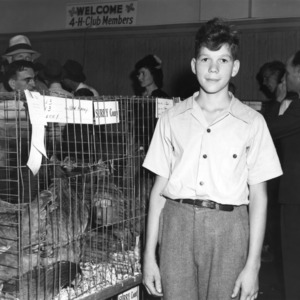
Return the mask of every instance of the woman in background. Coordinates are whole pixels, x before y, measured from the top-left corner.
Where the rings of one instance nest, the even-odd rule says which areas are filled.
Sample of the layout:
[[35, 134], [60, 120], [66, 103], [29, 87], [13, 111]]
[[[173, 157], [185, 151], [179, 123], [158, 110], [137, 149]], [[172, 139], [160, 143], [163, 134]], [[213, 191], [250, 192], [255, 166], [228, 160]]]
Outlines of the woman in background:
[[135, 73], [137, 81], [137, 95], [143, 96], [152, 97], [168, 98], [168, 96], [162, 89], [163, 84], [163, 80], [162, 61], [155, 55], [150, 54], [146, 56], [140, 60], [135, 64]]

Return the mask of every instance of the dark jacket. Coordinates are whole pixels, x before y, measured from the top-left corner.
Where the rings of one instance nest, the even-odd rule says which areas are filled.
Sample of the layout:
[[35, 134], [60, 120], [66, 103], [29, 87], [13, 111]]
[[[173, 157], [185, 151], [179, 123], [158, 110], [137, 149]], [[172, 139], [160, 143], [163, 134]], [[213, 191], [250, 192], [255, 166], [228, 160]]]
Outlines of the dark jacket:
[[280, 158], [283, 171], [283, 175], [280, 180], [279, 193], [279, 203], [300, 204], [300, 99], [294, 99], [283, 115], [274, 117], [272, 119], [266, 120], [271, 134], [275, 142], [279, 144], [280, 150]]

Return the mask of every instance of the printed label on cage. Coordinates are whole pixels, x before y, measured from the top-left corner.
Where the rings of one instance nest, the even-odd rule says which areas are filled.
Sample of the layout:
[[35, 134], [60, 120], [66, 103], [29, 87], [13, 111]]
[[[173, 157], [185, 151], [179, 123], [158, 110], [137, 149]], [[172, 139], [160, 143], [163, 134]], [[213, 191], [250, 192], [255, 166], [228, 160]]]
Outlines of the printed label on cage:
[[163, 112], [167, 110], [172, 107], [173, 107], [174, 103], [175, 102], [171, 99], [156, 98], [156, 118], [159, 118]]
[[118, 296], [118, 300], [139, 300], [139, 290], [138, 286], [136, 287], [135, 287], [119, 295]]
[[73, 29], [87, 28], [110, 27], [118, 27], [131, 26], [136, 24], [137, 8], [137, 0], [131, 1], [113, 2], [100, 3], [76, 4], [66, 5], [66, 28]]
[[104, 102], [94, 102], [95, 122], [98, 125], [119, 123], [119, 106], [117, 101], [106, 101]]
[[63, 98], [48, 96], [44, 96], [44, 101], [46, 117], [47, 122], [69, 123], [78, 124], [93, 124], [93, 108], [92, 101], [88, 100], [84, 100]]

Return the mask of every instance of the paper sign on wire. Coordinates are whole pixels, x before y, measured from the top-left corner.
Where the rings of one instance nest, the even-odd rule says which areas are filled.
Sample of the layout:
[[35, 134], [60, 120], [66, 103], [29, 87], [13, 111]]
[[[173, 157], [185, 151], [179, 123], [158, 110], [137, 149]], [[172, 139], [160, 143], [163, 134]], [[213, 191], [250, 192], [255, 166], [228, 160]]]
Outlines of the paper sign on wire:
[[45, 126], [47, 125], [46, 117], [45, 113], [43, 96], [39, 93], [37, 92], [32, 92], [28, 90], [23, 91], [25, 92], [28, 108], [30, 119], [31, 124], [39, 124]]
[[95, 124], [99, 125], [106, 124], [111, 124], [118, 123], [120, 122], [119, 115], [120, 115], [119, 110], [119, 106], [117, 101], [105, 101], [103, 102], [95, 102], [94, 104], [95, 118]]
[[156, 116], [154, 117], [159, 118], [162, 114], [163, 112], [174, 106], [174, 101], [172, 99], [156, 98]]
[[27, 162], [27, 166], [31, 169], [32, 172], [35, 176], [37, 174], [40, 168], [42, 160], [42, 154], [47, 158], [46, 151], [44, 143], [45, 129], [45, 125], [47, 125], [44, 108], [43, 97], [37, 92], [31, 92], [25, 89], [25, 93], [29, 111], [30, 119], [32, 125], [31, 146], [30, 151], [29, 158]]
[[64, 98], [49, 96], [44, 96], [45, 112], [47, 122], [51, 122], [79, 124], [93, 124], [93, 101], [88, 100], [84, 100]]

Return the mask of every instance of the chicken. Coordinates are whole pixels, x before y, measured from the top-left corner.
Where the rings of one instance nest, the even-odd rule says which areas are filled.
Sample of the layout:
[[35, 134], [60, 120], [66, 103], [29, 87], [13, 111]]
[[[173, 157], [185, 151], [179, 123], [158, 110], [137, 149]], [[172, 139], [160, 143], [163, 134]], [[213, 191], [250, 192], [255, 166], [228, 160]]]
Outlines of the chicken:
[[53, 198], [51, 193], [47, 191], [43, 191], [35, 200], [28, 204], [19, 205], [17, 204], [13, 204], [0, 200], [0, 283], [18, 275], [20, 271], [23, 274], [39, 264], [39, 257], [38, 248], [44, 241], [46, 230], [46, 210], [56, 209], [52, 205]]
[[58, 261], [70, 261], [75, 263], [79, 263], [81, 255], [81, 251], [83, 239], [82, 238], [88, 223], [89, 215], [89, 206], [87, 202], [72, 189], [71, 184], [71, 178], [68, 178], [62, 168], [58, 165], [53, 165], [53, 171], [52, 182], [48, 189], [54, 197], [54, 203], [57, 207], [56, 209], [47, 211], [46, 222], [46, 234], [42, 249], [41, 257], [43, 258], [43, 265], [50, 265]]
[[17, 298], [21, 300], [48, 300], [52, 299], [57, 296], [61, 289], [67, 286], [70, 286], [80, 271], [79, 265], [69, 262], [63, 261], [54, 264], [46, 268], [35, 268], [20, 277], [22, 278], [13, 279], [2, 284], [2, 296], [0, 293], [0, 299], [15, 299]]
[[[69, 180], [65, 175], [60, 166], [53, 165], [54, 173], [52, 182], [47, 189], [39, 193], [35, 200], [28, 204], [19, 205], [9, 203], [4, 201], [0, 201], [0, 282], [7, 282], [16, 278], [24, 278], [22, 286], [30, 284], [26, 280], [30, 278], [25, 274], [44, 272], [48, 273], [49, 267], [53, 266], [61, 261], [67, 261], [70, 263], [79, 263], [81, 255], [81, 238], [87, 226], [89, 213], [87, 205], [82, 200], [72, 189]], [[47, 289], [46, 286], [41, 285], [40, 290]], [[47, 282], [53, 290], [53, 281], [52, 285]]]

